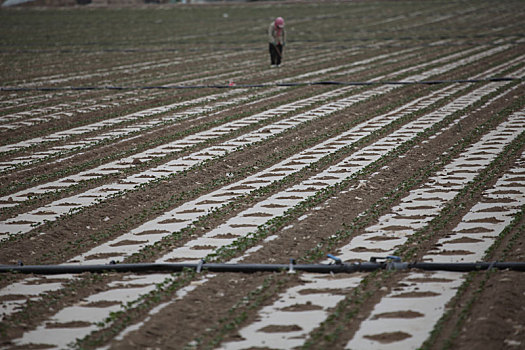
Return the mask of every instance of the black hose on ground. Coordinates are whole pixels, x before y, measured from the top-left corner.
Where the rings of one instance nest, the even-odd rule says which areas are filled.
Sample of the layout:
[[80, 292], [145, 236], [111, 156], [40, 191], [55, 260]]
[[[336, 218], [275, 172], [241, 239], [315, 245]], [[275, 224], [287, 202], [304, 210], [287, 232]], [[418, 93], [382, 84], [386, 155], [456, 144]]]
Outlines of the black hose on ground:
[[315, 273], [350, 273], [362, 271], [373, 271], [382, 268], [381, 264], [373, 263], [339, 264], [239, 264], [207, 263], [183, 264], [177, 263], [141, 263], [137, 264], [79, 265], [29, 265], [25, 266], [13, 265], [0, 265], [0, 273], [12, 272], [16, 273], [37, 274], [63, 274], [91, 272], [91, 273], [116, 272], [134, 272], [138, 273], [153, 272], [165, 272], [170, 273], [183, 271], [185, 269], [190, 269], [198, 271], [221, 272], [232, 272], [249, 273], [262, 272], [299, 271]]
[[198, 89], [211, 88], [215, 89], [234, 88], [251, 88], [278, 87], [310, 86], [329, 85], [361, 86], [380, 85], [418, 85], [455, 84], [466, 84], [509, 81], [523, 81], [525, 78], [517, 77], [494, 77], [492, 78], [468, 79], [446, 80], [416, 81], [317, 81], [312, 82], [268, 83], [238, 84], [233, 83], [223, 84], [195, 85], [172, 85], [150, 86], [87, 86], [27, 87], [6, 86], [0, 87], [0, 91], [20, 92], [23, 91], [66, 91], [89, 90], [146, 90], [161, 89], [165, 90], [170, 89]]
[[335, 262], [330, 264], [295, 264], [292, 259], [290, 264], [239, 264], [217, 263], [206, 263], [202, 260], [198, 263], [151, 263], [117, 264], [117, 263], [93, 265], [0, 265], [0, 273], [10, 273], [41, 274], [45, 275], [58, 274], [96, 273], [111, 272], [133, 272], [140, 273], [163, 272], [170, 273], [183, 271], [185, 269], [190, 269], [200, 272], [204, 270], [211, 272], [237, 272], [244, 273], [265, 272], [298, 271], [314, 273], [344, 273], [369, 272], [381, 269], [397, 270], [416, 269], [431, 271], [449, 271], [464, 272], [494, 269], [520, 271], [525, 271], [525, 262], [485, 262], [463, 263], [440, 263], [420, 262], [410, 263], [402, 262], [399, 258], [390, 256], [385, 258], [372, 257], [370, 262], [342, 263], [341, 260], [330, 255]]
[[445, 271], [466, 272], [482, 270], [497, 269], [502, 270], [525, 271], [525, 262], [487, 262], [465, 263], [418, 263], [408, 264], [408, 268], [414, 268], [429, 271]]

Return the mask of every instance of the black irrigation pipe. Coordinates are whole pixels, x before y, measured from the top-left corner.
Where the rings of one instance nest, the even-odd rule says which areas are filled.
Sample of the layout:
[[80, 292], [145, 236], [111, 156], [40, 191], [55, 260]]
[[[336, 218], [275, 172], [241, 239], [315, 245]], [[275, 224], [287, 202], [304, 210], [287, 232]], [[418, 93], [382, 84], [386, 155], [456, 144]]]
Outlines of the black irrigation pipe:
[[[125, 48], [119, 49], [113, 48], [87, 49], [83, 48], [63, 49], [44, 48], [40, 49], [22, 48], [16, 48], [18, 45], [0, 45], [0, 54], [41, 54], [48, 53], [71, 54], [104, 53], [161, 53], [165, 52], [170, 53], [202, 52], [204, 49], [197, 47], [192, 47], [183, 49], [175, 48]], [[392, 39], [386, 39], [385, 43], [369, 44], [343, 45], [331, 46], [313, 46], [310, 44], [316, 42], [308, 40], [295, 42], [293, 46], [295, 49], [322, 50], [333, 49], [344, 50], [352, 48], [356, 49], [383, 48], [412, 48], [474, 46], [491, 46], [498, 47], [502, 45], [498, 43], [477, 42], [473, 41], [464, 42], [440, 43], [431, 42], [418, 44], [394, 43]], [[230, 50], [236, 43], [214, 43], [217, 49]], [[260, 45], [255, 45], [252, 47], [244, 47], [241, 52], [256, 51], [260, 51]], [[525, 43], [517, 41], [508, 41], [507, 44], [515, 45], [525, 45]], [[336, 43], [339, 41], [333, 40], [323, 41], [324, 44], [331, 43]], [[77, 46], [77, 44], [71, 44], [68, 46]], [[29, 47], [37, 45], [24, 45]], [[196, 45], [193, 42], [187, 44]], [[9, 47], [16, 47], [10, 50]]]
[[[351, 47], [356, 47], [355, 42], [371, 42], [375, 43], [388, 42], [410, 42], [417, 41], [426, 42], [430, 45], [437, 41], [449, 40], [453, 43], [440, 44], [435, 46], [446, 47], [452, 47], [456, 46], [455, 42], [462, 40], [471, 40], [472, 45], [501, 45], [496, 42], [474, 41], [476, 39], [487, 39], [492, 40], [507, 39], [510, 37], [518, 38], [511, 43], [518, 45], [524, 44], [519, 39], [525, 38], [525, 34], [518, 32], [507, 34], [498, 34], [449, 35], [423, 36], [408, 36], [363, 37], [341, 38], [307, 39], [299, 38], [288, 42], [295, 47], [308, 46], [308, 49], [316, 49], [311, 44], [344, 43], [354, 43]], [[65, 49], [62, 47], [75, 47], [79, 48], [88, 47], [99, 47], [96, 52], [135, 52], [144, 50], [144, 52], [172, 52], [183, 51], [178, 48], [173, 47], [173, 45], [179, 46], [184, 45], [192, 46], [189, 50], [195, 51], [199, 50], [198, 45], [234, 45], [238, 47], [236, 42], [221, 40], [204, 40], [180, 41], [176, 42], [163, 40], [164, 41], [134, 42], [135, 46], [171, 45], [171, 47], [147, 49], [125, 48], [120, 49], [114, 47], [130, 45], [128, 42], [103, 42], [97, 41], [78, 43], [79, 42], [60, 43], [60, 49], [53, 50], [55, 46], [37, 43], [30, 43], [22, 44], [14, 43], [0, 44], [0, 52], [5, 52], [5, 48], [11, 48], [20, 46], [29, 47], [43, 46], [46, 48], [33, 50], [27, 49], [22, 50], [34, 51], [61, 52], [66, 53], [79, 51], [75, 49]], [[243, 40], [244, 45], [252, 45], [257, 48], [260, 48], [261, 41], [257, 39]], [[336, 31], [332, 34], [347, 33], [344, 31]], [[96, 50], [79, 49], [88, 52], [92, 52]]]
[[272, 83], [250, 84], [237, 84], [233, 83], [225, 84], [195, 85], [173, 85], [151, 86], [105, 86], [49, 87], [0, 87], [0, 91], [49, 91], [82, 90], [128, 90], [177, 89], [223, 88], [251, 88], [278, 87], [308, 86], [325, 85], [366, 86], [389, 85], [429, 85], [459, 83], [480, 83], [491, 82], [514, 81], [523, 81], [525, 78], [511, 77], [495, 77], [491, 78], [469, 79], [443, 80], [404, 81], [330, 81], [301, 82], [289, 83]]
[[464, 263], [427, 263], [423, 262], [405, 263], [395, 256], [383, 257], [372, 257], [369, 262], [357, 263], [343, 263], [339, 258], [329, 255], [336, 262], [329, 264], [296, 264], [292, 258], [289, 264], [245, 264], [207, 263], [202, 260], [198, 263], [152, 263], [118, 264], [113, 262], [107, 265], [100, 264], [96, 265], [13, 265], [0, 265], [0, 273], [17, 273], [51, 275], [56, 274], [82, 273], [127, 272], [143, 273], [150, 272], [165, 272], [169, 273], [180, 272], [186, 269], [192, 269], [199, 273], [205, 270], [211, 272], [237, 272], [244, 273], [267, 272], [280, 272], [284, 271], [293, 272], [299, 271], [315, 273], [343, 273], [370, 272], [378, 270], [395, 270], [418, 269], [430, 271], [449, 271], [464, 272], [497, 269], [504, 270], [525, 271], [525, 262], [486, 262]]

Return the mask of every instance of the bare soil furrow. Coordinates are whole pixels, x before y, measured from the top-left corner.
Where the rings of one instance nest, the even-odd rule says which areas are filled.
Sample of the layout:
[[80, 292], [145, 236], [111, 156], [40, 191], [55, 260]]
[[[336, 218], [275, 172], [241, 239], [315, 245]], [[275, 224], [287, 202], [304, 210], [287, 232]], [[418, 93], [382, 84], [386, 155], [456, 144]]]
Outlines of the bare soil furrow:
[[[84, 125], [76, 129], [71, 129], [31, 140], [27, 140], [20, 143], [7, 145], [0, 149], [5, 152], [9, 151], [18, 150], [25, 147], [35, 146], [42, 142], [49, 142], [61, 140], [70, 137], [85, 133], [90, 133], [102, 127], [106, 128], [109, 126], [121, 124], [123, 121], [128, 122], [138, 117], [143, 118], [154, 114], [149, 113], [161, 113], [165, 112], [164, 108], [173, 108], [174, 106], [152, 108], [152, 111], [140, 111], [133, 114], [107, 120], [89, 125]], [[381, 59], [383, 59], [402, 54], [402, 52], [397, 52], [389, 55], [381, 55], [375, 58], [340, 66], [332, 67], [329, 70], [325, 69], [309, 72], [307, 75], [293, 76], [289, 78], [283, 78], [278, 82], [285, 83], [305, 78], [308, 76], [313, 76], [326, 73], [332, 70], [339, 70], [346, 67], [346, 74], [350, 73], [355, 73], [359, 71], [355, 69], [348, 70], [348, 68], [366, 64]], [[190, 103], [190, 101], [178, 103], [184, 105]], [[222, 95], [234, 94], [237, 92], [230, 92]], [[44, 155], [49, 156], [49, 150], [47, 150]], [[206, 97], [202, 97], [195, 102], [201, 101]], [[216, 99], [212, 95], [209, 100]], [[80, 141], [76, 140], [77, 144]], [[16, 158], [14, 160], [16, 165]]]
[[[483, 146], [496, 137], [488, 133], [481, 141], [466, 152], [464, 156], [457, 159], [434, 177], [430, 178], [428, 187], [423, 187], [403, 199], [402, 204], [393, 208], [391, 213], [381, 217], [378, 224], [367, 227], [366, 233], [352, 239], [348, 245], [338, 249], [337, 256], [344, 261], [354, 260], [368, 261], [371, 256], [380, 255], [384, 256], [393, 254], [396, 247], [402, 245], [409, 236], [425, 226], [434, 218], [446, 202], [452, 199], [464, 183], [471, 180], [480, 170], [475, 171], [475, 167], [485, 167], [491, 160], [487, 158], [472, 162], [469, 170], [473, 170], [461, 179], [454, 180], [454, 187], [442, 188], [450, 183], [448, 172], [458, 176], [457, 167], [468, 162], [468, 155], [487, 148], [493, 149], [495, 156], [503, 147]], [[331, 283], [327, 286], [325, 275], [317, 276], [318, 280], [311, 276], [306, 276], [304, 285], [292, 289], [281, 297], [276, 303], [267, 310], [262, 310], [259, 315], [260, 321], [242, 331], [241, 335], [247, 342], [234, 342], [224, 348], [243, 348], [253, 346], [266, 346], [273, 347], [277, 344], [284, 345], [283, 333], [276, 334], [272, 341], [269, 334], [265, 332], [258, 334], [250, 334], [270, 325], [279, 325], [279, 319], [285, 319], [299, 326], [298, 332], [286, 332], [286, 337], [289, 341], [285, 347], [294, 347], [302, 344], [302, 338], [310, 333], [317, 326], [309, 321], [314, 318], [319, 320], [323, 317], [304, 317], [309, 312], [317, 312], [330, 309], [348, 293], [348, 289], [357, 287], [361, 281], [363, 277], [351, 277], [336, 279], [344, 286], [345, 292], [336, 284]], [[313, 305], [319, 305], [319, 310], [290, 313], [281, 309], [294, 303], [298, 293], [303, 289], [311, 290], [327, 288], [334, 289], [338, 293], [331, 294], [324, 290], [318, 304], [312, 301]], [[508, 142], [519, 133], [520, 127], [516, 128], [515, 120], [510, 120], [507, 126], [495, 132], [509, 136]], [[419, 345], [425, 338], [408, 336], [417, 344], [406, 345], [410, 347]], [[377, 241], [375, 236], [388, 237], [392, 239]], [[376, 347], [381, 345], [369, 339], [370, 346]], [[521, 113], [516, 116], [518, 125], [524, 121], [518, 122], [524, 115]], [[349, 347], [361, 348], [363, 344], [356, 345], [352, 343]], [[509, 129], [514, 131], [513, 137], [508, 134]], [[403, 329], [401, 321], [397, 319], [400, 325], [398, 329]], [[428, 329], [422, 335], [428, 334]], [[417, 215], [416, 219], [409, 218]], [[293, 316], [293, 321], [288, 319]], [[425, 189], [429, 194], [425, 195]], [[440, 192], [435, 191], [441, 188]]]
[[[246, 222], [246, 217], [250, 216], [250, 222], [256, 226], [262, 224], [270, 218], [282, 215], [287, 208], [290, 208], [323, 187], [335, 184], [334, 180], [327, 180], [327, 177], [333, 177], [341, 173], [334, 169], [329, 168], [299, 187], [295, 186], [289, 190], [272, 196], [247, 211], [241, 213], [226, 223], [229, 227], [218, 227], [207, 234], [201, 239], [196, 240], [179, 249], [175, 249], [157, 261], [169, 261], [174, 258], [178, 259], [187, 260], [203, 258], [207, 257], [210, 252], [209, 248], [203, 249], [194, 249], [192, 252], [192, 247], [207, 246], [218, 247], [217, 244], [224, 245], [234, 240], [231, 238], [226, 239], [222, 238], [218, 239], [213, 237], [226, 232], [235, 235], [238, 230], [241, 235], [245, 235], [245, 228], [235, 228], [236, 218], [242, 218], [242, 222]], [[395, 147], [403, 137], [408, 137], [407, 135], [416, 135], [420, 132], [419, 128], [427, 128], [428, 124], [422, 122], [424, 118], [421, 120], [407, 125], [396, 133], [389, 137], [393, 140], [399, 140], [394, 143], [385, 140], [382, 144], [382, 148]], [[361, 152], [357, 152], [352, 158], [359, 159], [367, 159], [366, 155], [369, 151], [365, 148]], [[434, 113], [435, 117], [441, 118], [445, 110], [452, 114], [452, 107], [444, 107], [441, 111]], [[271, 208], [265, 207], [264, 203], [281, 203], [282, 205], [278, 208]], [[163, 279], [162, 275], [151, 275], [147, 278], [160, 278], [156, 283], [160, 283]], [[464, 100], [459, 99], [457, 103], [458, 107], [464, 108]], [[379, 154], [371, 152], [373, 155], [369, 162], [374, 162]], [[474, 96], [474, 102], [479, 96], [479, 92], [471, 94], [470, 101]], [[146, 294], [152, 290], [147, 288], [141, 290], [140, 294]], [[345, 165], [356, 161], [348, 160], [340, 164]], [[353, 166], [362, 168], [367, 165], [364, 163]], [[84, 328], [87, 332], [91, 330], [91, 326]], [[341, 176], [345, 178], [351, 174], [346, 173]], [[159, 222], [152, 226], [159, 227]], [[261, 213], [261, 215], [250, 215], [250, 213], [256, 214]], [[388, 149], [384, 149], [383, 152], [388, 152]], [[115, 246], [124, 247], [116, 244], [112, 245]], [[119, 293], [117, 289], [113, 293]], [[292, 196], [297, 199], [291, 200]], [[154, 232], [152, 236], [158, 235]], [[433, 118], [429, 115], [429, 120]], [[125, 247], [129, 247], [128, 242]], [[303, 190], [310, 189], [306, 192]], [[373, 146], [377, 147], [377, 143]], [[279, 200], [282, 196], [283, 200]], [[168, 223], [172, 225], [176, 223]], [[144, 243], [136, 242], [140, 244]]]
[[[455, 294], [466, 274], [450, 272], [410, 272], [398, 283], [398, 287], [393, 290], [376, 305], [369, 318], [362, 323], [358, 331], [345, 348], [375, 347], [379, 349], [396, 347], [411, 348], [421, 346], [428, 336], [434, 325], [446, 310], [446, 305]], [[470, 262], [483, 261], [485, 253], [525, 203], [525, 185], [513, 182], [512, 178], [524, 174], [523, 164], [525, 154], [522, 154], [515, 167], [501, 177], [494, 187], [484, 192], [482, 201], [475, 205], [461, 220], [451, 233], [437, 242], [435, 249], [428, 252], [421, 260], [430, 262]], [[381, 334], [395, 333], [402, 332], [406, 334], [405, 339], [398, 339], [387, 342], [382, 340]], [[433, 292], [433, 295], [411, 298], [408, 293], [415, 292]], [[407, 319], [402, 317], [404, 309], [417, 313], [417, 317]], [[498, 222], [481, 224], [472, 221], [481, 218], [492, 218]], [[395, 313], [402, 318], [394, 317], [384, 318], [380, 315], [387, 312]], [[476, 227], [476, 232], [470, 230]], [[514, 192], [509, 192], [510, 187]], [[381, 333], [376, 332], [380, 329]]]
[[[338, 282], [329, 277], [327, 278], [324, 276], [319, 276], [318, 280], [315, 281], [319, 283], [319, 288], [324, 291], [318, 296], [324, 296], [317, 299], [316, 296], [315, 291], [310, 289], [303, 286], [298, 287], [294, 287], [290, 292], [292, 294], [285, 294], [287, 295], [284, 300], [280, 301], [292, 304], [295, 302], [299, 305], [306, 305], [306, 306], [298, 308], [298, 314], [304, 313], [306, 315], [308, 310], [314, 310], [309, 314], [313, 315], [315, 312], [319, 313], [322, 308], [320, 307], [314, 307], [315, 303], [311, 304], [313, 300], [317, 301], [321, 304], [330, 305], [330, 299], [326, 299], [328, 291], [326, 288], [332, 288], [333, 284], [333, 288], [337, 288]], [[283, 316], [284, 318], [277, 317], [283, 313], [287, 315], [291, 315], [291, 313], [283, 308], [283, 303], [276, 302], [274, 308], [269, 306], [268, 305], [267, 311], [271, 310], [273, 313], [267, 313], [266, 311], [262, 311], [264, 321], [273, 320], [276, 322], [272, 324], [278, 325], [282, 324], [279, 320], [289, 320], [284, 323], [291, 324], [290, 320], [287, 316]], [[249, 328], [245, 331], [247, 332], [254, 332], [258, 329], [261, 329], [260, 337], [255, 335], [252, 337], [253, 334], [251, 333], [249, 337], [246, 337], [247, 341], [254, 339], [262, 340], [262, 343], [257, 343], [269, 346], [269, 338], [273, 337], [274, 335], [270, 333], [262, 331], [262, 327], [260, 323], [259, 323]], [[290, 332], [283, 328], [282, 332], [278, 332], [275, 336], [275, 341], [273, 345], [279, 348], [289, 348], [291, 343], [282, 342], [285, 337], [285, 333], [289, 333]], [[305, 330], [298, 329], [301, 327], [295, 327], [299, 330], [293, 331], [290, 335], [290, 342], [297, 342], [297, 344], [301, 344], [301, 340], [294, 338], [294, 334], [296, 337], [299, 333], [304, 334], [309, 333]], [[298, 321], [302, 317], [298, 317], [293, 319], [297, 322], [294, 324], [301, 324], [303, 327], [303, 321], [305, 322], [304, 325], [309, 321], [318, 317], [313, 318], [303, 317], [302, 321]], [[297, 294], [296, 291], [306, 288], [310, 292], [302, 294]], [[263, 243], [264, 246], [271, 241], [270, 239]], [[310, 330], [311, 323], [305, 328]], [[305, 303], [301, 304], [300, 301], [304, 299]], [[136, 327], [132, 327], [129, 331], [136, 329]], [[159, 345], [164, 343], [156, 341]], [[129, 346], [131, 343], [125, 343]], [[308, 279], [308, 276], [304, 277], [304, 278]], [[276, 311], [282, 309], [284, 311]], [[245, 347], [239, 346], [243, 349]], [[346, 284], [345, 287], [349, 287]], [[264, 324], [270, 324], [270, 322]], [[255, 327], [260, 325], [261, 327]], [[275, 328], [279, 330], [279, 327]], [[241, 344], [247, 344], [246, 342]], [[305, 302], [308, 300], [310, 302]], [[278, 312], [278, 314], [274, 313]], [[250, 331], [248, 329], [252, 329]], [[248, 333], [244, 333], [245, 335]], [[171, 339], [173, 340], [173, 336]], [[255, 344], [251, 344], [252, 346]], [[278, 241], [277, 239], [274, 240]]]
[[[71, 145], [67, 147], [72, 147], [76, 146], [75, 149], [76, 151], [78, 148], [82, 148], [78, 145], [82, 142], [76, 142]], [[233, 103], [233, 101], [229, 101], [227, 102], [219, 102], [220, 107], [221, 106], [225, 104]], [[100, 137], [104, 135], [99, 135], [94, 137], [98, 142], [100, 138]], [[111, 131], [113, 132], [110, 132], [110, 135], [114, 136], [115, 131]], [[61, 150], [66, 146], [61, 146], [57, 148]], [[44, 155], [47, 155], [49, 151], [45, 151], [47, 152], [43, 152]], [[39, 157], [40, 154], [36, 152], [35, 156]], [[183, 115], [184, 115], [184, 112], [179, 113]], [[168, 117], [166, 117], [162, 119], [166, 119]], [[88, 139], [89, 142], [92, 139]], [[26, 159], [25, 157], [21, 159]], [[253, 98], [253, 95], [250, 97]], [[133, 126], [130, 128], [134, 128]]]
[[[90, 119], [85, 116], [79, 120], [81, 126], [70, 130], [62, 130], [50, 135], [40, 135], [35, 138], [22, 141], [4, 146], [2, 149], [7, 152], [19, 151], [25, 148], [39, 146], [41, 143], [66, 140], [73, 137], [78, 142], [78, 136], [84, 134], [89, 134], [98, 129], [96, 127], [102, 123], [105, 129], [114, 124], [111, 120], [97, 120], [93, 125], [85, 122]], [[292, 74], [290, 78], [281, 78], [279, 82], [284, 83], [289, 82], [295, 79], [305, 78], [305, 74], [294, 77], [293, 72], [291, 72]], [[314, 76], [323, 73], [327, 70], [324, 69], [320, 70], [312, 71], [307, 75]], [[126, 118], [126, 116], [114, 118], [115, 120], [114, 125], [118, 126], [122, 122], [121, 118]], [[153, 96], [161, 94], [157, 92], [158, 93], [143, 95], [142, 99], [146, 98], [151, 99]], [[229, 74], [227, 78], [231, 81], [237, 80], [238, 76]], [[75, 125], [75, 118], [68, 118], [72, 127]], [[330, 56], [324, 55], [321, 60], [329, 60]], [[49, 151], [44, 148], [42, 151], [44, 155], [48, 155]], [[135, 97], [132, 101], [136, 104], [141, 101]], [[187, 80], [183, 84], [191, 85], [192, 81]], [[20, 158], [27, 161], [27, 155], [25, 155]], [[243, 77], [247, 77], [254, 74], [243, 74]], [[48, 130], [53, 130], [52, 125], [48, 125]], [[59, 146], [65, 146], [62, 141]], [[43, 125], [38, 127], [43, 130]], [[347, 67], [354, 66], [346, 64]], [[396, 53], [392, 55], [397, 55], [400, 53]], [[334, 66], [330, 69], [333, 70]], [[126, 120], [129, 124], [129, 120]], [[136, 113], [141, 113], [140, 111]]]
[[[5, 234], [11, 233], [26, 232], [32, 230], [35, 224], [51, 220], [66, 213], [71, 213], [80, 207], [89, 205], [101, 199], [122, 191], [126, 189], [126, 182], [132, 188], [158, 177], [154, 170], [144, 174], [139, 174], [123, 183], [103, 186], [102, 188], [93, 190], [89, 193], [84, 193], [81, 198], [67, 198], [57, 201], [53, 208], [48, 206], [38, 209], [27, 215], [22, 214], [10, 220], [5, 221]], [[341, 105], [319, 107], [306, 115], [297, 117], [294, 123], [301, 122], [315, 118], [327, 113], [332, 113], [338, 109], [345, 108], [365, 98], [393, 90], [395, 86], [387, 85], [376, 88], [377, 93], [364, 93], [363, 97], [351, 98], [347, 102], [343, 100]], [[174, 146], [167, 144], [148, 151], [143, 155], [136, 155], [125, 162], [116, 162], [111, 166], [105, 165], [105, 168], [118, 169], [127, 164], [134, 164], [136, 158], [142, 161], [165, 154], [161, 150], [168, 148], [170, 152]], [[412, 79], [422, 79], [473, 61], [476, 59], [476, 55], [429, 71], [412, 77]], [[224, 145], [229, 149], [233, 150], [247, 142], [252, 143], [258, 141], [260, 137], [267, 137], [271, 135], [262, 129], [262, 135], [247, 137], [241, 137], [238, 142], [234, 140]], [[218, 152], [201, 152], [202, 156], [189, 157], [185, 160], [190, 162], [189, 166], [193, 166], [197, 162], [222, 154], [225, 150]], [[221, 127], [219, 133], [242, 126], [235, 122]], [[263, 117], [273, 116], [274, 112], [263, 113], [258, 117], [252, 117], [252, 122], [256, 122]], [[16, 205], [15, 199], [7, 199], [4, 203], [9, 206]], [[492, 51], [497, 52], [503, 49], [495, 48], [477, 56], [489, 55]], [[202, 141], [202, 137], [198, 134], [192, 137], [193, 141]], [[277, 127], [277, 129], [285, 130], [294, 124]], [[173, 169], [163, 168], [159, 170], [163, 173], [167, 171], [173, 172]], [[203, 135], [215, 134], [216, 132], [212, 130], [203, 133]], [[191, 138], [187, 140], [183, 139], [183, 142], [192, 142]], [[283, 106], [284, 112], [289, 112]], [[90, 172], [87, 176], [94, 176]], [[76, 177], [73, 181], [80, 181]], [[68, 186], [71, 181], [67, 181]], [[302, 106], [300, 103], [297, 107]], [[184, 160], [176, 160], [179, 162]]]
[[[220, 347], [236, 349], [253, 346], [288, 347], [300, 346], [304, 341], [304, 338], [317, 326], [308, 321], [314, 319], [322, 319], [328, 315], [330, 310], [354, 288], [359, 286], [364, 276], [339, 277], [335, 281], [325, 275], [307, 275], [303, 277], [305, 283], [290, 289], [279, 297], [274, 304], [259, 311], [258, 321], [240, 331], [240, 335], [245, 341], [235, 341]], [[404, 333], [419, 329], [417, 325], [423, 315], [423, 310], [428, 311], [428, 306], [432, 304], [433, 314], [425, 317], [436, 317], [441, 309], [435, 308], [437, 301], [442, 302], [441, 294], [436, 294], [435, 291], [453, 291], [458, 283], [447, 288], [442, 286], [436, 287], [433, 276], [417, 273], [412, 274], [427, 276], [429, 281], [423, 283], [425, 287], [413, 287], [414, 283], [399, 283], [400, 288], [394, 289], [392, 298], [397, 298], [401, 289], [424, 291], [430, 291], [427, 297], [435, 297], [436, 302], [428, 302], [428, 298], [404, 299], [382, 299], [387, 306], [377, 305], [376, 310], [361, 327], [367, 327], [363, 332], [374, 332], [370, 336], [358, 335], [348, 344], [348, 348], [377, 347], [400, 347], [417, 348], [425, 339], [431, 329], [421, 329], [417, 336], [409, 334], [403, 337], [388, 339], [387, 334]], [[425, 226], [421, 219], [427, 222], [436, 216], [428, 211], [435, 206], [436, 200], [426, 200], [420, 195], [413, 193], [406, 197], [407, 207], [401, 214], [401, 209], [392, 208], [392, 214], [381, 217], [380, 224], [384, 218], [397, 217], [395, 224], [385, 219], [384, 229], [379, 230], [374, 226], [370, 226], [366, 229], [369, 233], [356, 237], [346, 246], [339, 249], [338, 256], [343, 260], [368, 259], [375, 255], [392, 255], [395, 247], [401, 244], [400, 239]], [[297, 325], [297, 332], [284, 331], [273, 335], [264, 331], [265, 327], [273, 326], [279, 328], [280, 320]], [[408, 219], [414, 216], [404, 212], [414, 210], [409, 206], [414, 202], [414, 198], [424, 201], [428, 209], [418, 211], [418, 218]], [[310, 305], [319, 307], [289, 312], [286, 307], [296, 304], [304, 304], [310, 299]], [[442, 173], [431, 179], [428, 186], [433, 192], [436, 177], [448, 182]], [[412, 310], [416, 318], [404, 317], [403, 311]], [[463, 162], [460, 158], [450, 165], [452, 169]], [[322, 295], [315, 294], [319, 299], [312, 299], [311, 295], [317, 288]], [[390, 311], [400, 316], [380, 317]], [[450, 273], [436, 273], [436, 275], [447, 275], [446, 281], [450, 281]], [[489, 142], [492, 138], [488, 134], [483, 143]], [[447, 200], [451, 199], [455, 193], [447, 193]], [[392, 238], [378, 241], [376, 236]], [[374, 248], [366, 247], [373, 242]], [[478, 148], [473, 146], [468, 152]], [[300, 293], [308, 289], [308, 293]], [[407, 304], [412, 306], [404, 309]], [[374, 325], [371, 329], [368, 324]], [[385, 332], [380, 334], [379, 329]], [[379, 335], [384, 334], [384, 339]], [[409, 326], [410, 321], [413, 325]]]

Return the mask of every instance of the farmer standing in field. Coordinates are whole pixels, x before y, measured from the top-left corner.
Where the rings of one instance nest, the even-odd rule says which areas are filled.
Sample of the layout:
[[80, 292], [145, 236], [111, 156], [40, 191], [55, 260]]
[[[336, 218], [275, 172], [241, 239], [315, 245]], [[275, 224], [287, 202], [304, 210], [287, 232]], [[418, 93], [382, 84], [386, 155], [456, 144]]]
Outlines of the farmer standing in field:
[[268, 30], [269, 40], [269, 49], [271, 61], [271, 67], [279, 67], [281, 63], [283, 53], [283, 49], [285, 45], [286, 36], [284, 26], [284, 21], [282, 17], [277, 17], [270, 25]]

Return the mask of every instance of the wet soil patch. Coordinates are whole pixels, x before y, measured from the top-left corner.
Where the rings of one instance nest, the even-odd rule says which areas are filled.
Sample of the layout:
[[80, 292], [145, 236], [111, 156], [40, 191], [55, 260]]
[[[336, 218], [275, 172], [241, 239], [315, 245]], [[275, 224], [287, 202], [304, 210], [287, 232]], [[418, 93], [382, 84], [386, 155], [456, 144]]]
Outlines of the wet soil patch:
[[393, 343], [410, 337], [411, 336], [407, 333], [401, 332], [393, 332], [389, 333], [385, 332], [386, 333], [382, 333], [374, 335], [367, 335], [363, 337], [376, 341], [377, 341], [383, 344]]

